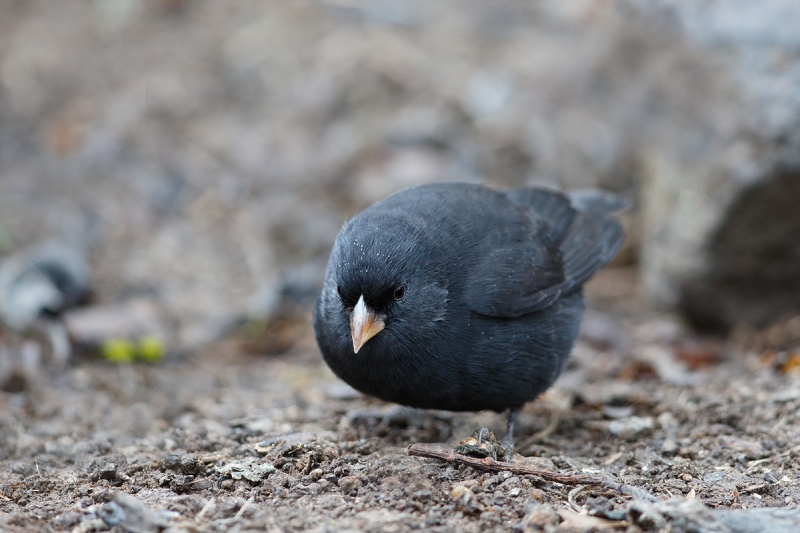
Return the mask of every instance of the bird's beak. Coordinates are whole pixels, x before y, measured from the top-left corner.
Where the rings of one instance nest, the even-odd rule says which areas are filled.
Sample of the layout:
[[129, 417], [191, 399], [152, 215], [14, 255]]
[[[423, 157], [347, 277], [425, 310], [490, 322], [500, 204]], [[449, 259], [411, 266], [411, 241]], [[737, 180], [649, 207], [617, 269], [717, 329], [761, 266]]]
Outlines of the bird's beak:
[[365, 343], [385, 328], [384, 317], [377, 314], [365, 304], [364, 299], [362, 294], [353, 310], [350, 320], [350, 326], [354, 352], [357, 353]]

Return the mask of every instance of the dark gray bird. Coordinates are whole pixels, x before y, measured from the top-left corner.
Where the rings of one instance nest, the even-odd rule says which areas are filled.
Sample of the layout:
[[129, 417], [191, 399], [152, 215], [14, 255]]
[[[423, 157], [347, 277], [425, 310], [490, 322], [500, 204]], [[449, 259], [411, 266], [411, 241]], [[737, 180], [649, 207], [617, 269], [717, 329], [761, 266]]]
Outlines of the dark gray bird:
[[625, 238], [620, 224], [608, 215], [626, 205], [622, 197], [596, 190], [568, 194], [537, 188], [525, 188], [501, 192], [475, 184], [447, 183], [409, 188], [374, 204], [346, 223], [336, 239], [314, 314], [314, 329], [323, 357], [337, 376], [366, 394], [408, 406], [456, 411], [509, 410], [507, 444], [513, 445], [513, 427], [518, 409], [552, 385], [563, 369], [578, 334], [583, 306], [582, 284], [613, 257]]

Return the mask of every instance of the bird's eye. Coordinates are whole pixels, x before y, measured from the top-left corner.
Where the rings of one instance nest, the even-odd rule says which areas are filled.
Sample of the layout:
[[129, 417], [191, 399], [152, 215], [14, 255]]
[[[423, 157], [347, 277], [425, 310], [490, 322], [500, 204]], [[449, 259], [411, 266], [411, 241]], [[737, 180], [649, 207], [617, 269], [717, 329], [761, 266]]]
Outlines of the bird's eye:
[[340, 300], [345, 309], [351, 312], [355, 306], [355, 302], [347, 299], [341, 286], [337, 286], [337, 292], [340, 298]]
[[404, 296], [406, 288], [405, 284], [398, 287], [397, 287], [394, 292], [394, 299], [397, 300], [401, 300]]

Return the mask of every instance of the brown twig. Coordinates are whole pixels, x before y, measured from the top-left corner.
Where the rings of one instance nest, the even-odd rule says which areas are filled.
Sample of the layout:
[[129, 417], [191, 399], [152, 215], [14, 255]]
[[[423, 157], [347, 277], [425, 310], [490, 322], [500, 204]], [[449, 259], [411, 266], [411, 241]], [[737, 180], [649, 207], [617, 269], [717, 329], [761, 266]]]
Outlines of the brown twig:
[[408, 455], [436, 459], [455, 464], [461, 464], [478, 469], [495, 472], [508, 471], [518, 475], [525, 475], [537, 477], [541, 479], [566, 485], [582, 485], [601, 486], [635, 498], [650, 501], [656, 501], [655, 497], [642, 489], [629, 485], [618, 483], [607, 477], [560, 473], [529, 466], [493, 460], [492, 458], [477, 458], [455, 453], [439, 446], [427, 444], [413, 444], [408, 447]]
[[455, 453], [435, 445], [423, 444], [411, 444], [408, 449], [408, 455], [417, 456], [437, 459], [451, 463], [462, 464], [478, 469], [487, 470], [495, 472], [508, 471], [518, 475], [529, 475], [541, 478], [545, 480], [560, 483], [566, 485], [591, 485], [600, 486], [604, 485], [604, 479], [593, 476], [577, 475], [560, 473], [528, 466], [494, 460], [490, 457], [482, 458], [477, 458]]

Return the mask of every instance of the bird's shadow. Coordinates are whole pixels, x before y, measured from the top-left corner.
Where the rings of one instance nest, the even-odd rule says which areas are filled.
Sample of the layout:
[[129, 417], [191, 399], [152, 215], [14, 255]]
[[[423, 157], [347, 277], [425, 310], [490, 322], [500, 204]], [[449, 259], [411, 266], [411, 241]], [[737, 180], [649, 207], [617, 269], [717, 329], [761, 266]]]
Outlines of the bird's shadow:
[[[403, 446], [420, 442], [457, 444], [478, 429], [487, 427], [500, 436], [504, 435], [505, 416], [489, 411], [460, 413], [445, 411], [419, 409], [390, 404], [376, 404], [351, 409], [344, 414], [348, 423], [342, 436], [345, 440], [378, 439], [390, 445]], [[522, 430], [515, 439], [518, 443], [525, 441], [529, 444], [540, 442], [558, 428], [560, 418], [556, 415], [546, 416], [532, 416], [526, 413], [523, 417]]]
[[406, 445], [417, 442], [446, 442], [453, 436], [454, 420], [458, 415], [452, 412], [420, 409], [397, 405], [388, 405], [351, 409], [345, 415], [348, 425], [344, 436], [350, 439], [378, 438], [393, 445]]

